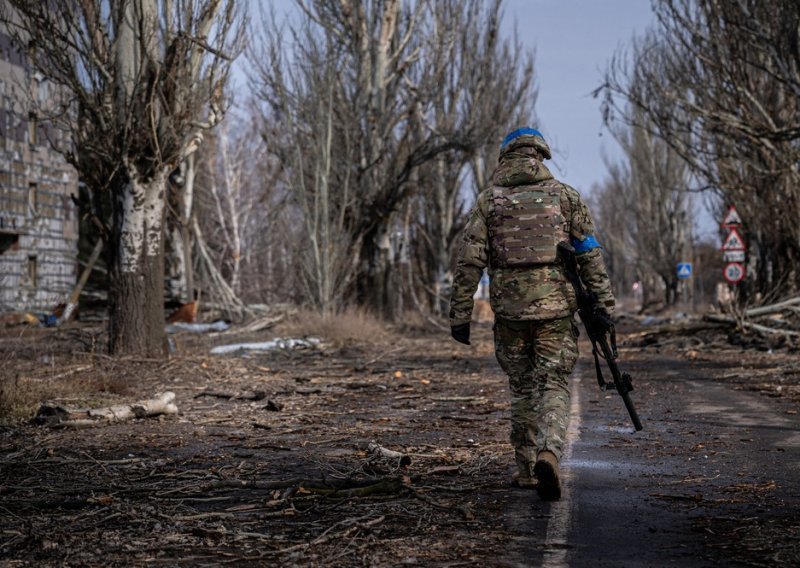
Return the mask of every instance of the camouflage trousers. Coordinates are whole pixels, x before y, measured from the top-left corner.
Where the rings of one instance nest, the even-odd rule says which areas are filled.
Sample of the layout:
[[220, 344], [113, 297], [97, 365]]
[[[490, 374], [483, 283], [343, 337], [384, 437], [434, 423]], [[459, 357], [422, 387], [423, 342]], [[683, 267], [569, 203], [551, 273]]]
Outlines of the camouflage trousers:
[[550, 450], [560, 459], [565, 441], [569, 417], [569, 391], [568, 378], [575, 366], [578, 356], [577, 336], [578, 331], [571, 317], [540, 321], [513, 321], [497, 319], [494, 327], [496, 357], [503, 370], [508, 374], [512, 399], [511, 410], [511, 442], [515, 450], [515, 459], [520, 475], [527, 477], [533, 477], [532, 469], [539, 451]]

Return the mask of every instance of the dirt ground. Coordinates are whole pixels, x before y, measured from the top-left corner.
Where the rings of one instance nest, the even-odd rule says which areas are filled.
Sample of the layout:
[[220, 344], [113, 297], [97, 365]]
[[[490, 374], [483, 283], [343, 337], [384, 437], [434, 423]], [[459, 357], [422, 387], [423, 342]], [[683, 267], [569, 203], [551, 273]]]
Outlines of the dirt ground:
[[[112, 359], [101, 354], [103, 329], [80, 325], [60, 330], [9, 328], [0, 332], [2, 409], [6, 417], [30, 414], [33, 400], [48, 399], [73, 407], [98, 407], [151, 398], [158, 393], [174, 391], [179, 414], [83, 428], [50, 428], [8, 418], [0, 431], [0, 565], [118, 566], [131, 565], [432, 566], [535, 565], [534, 556], [547, 548], [543, 534], [552, 512], [530, 492], [512, 487], [507, 384], [493, 357], [490, 324], [479, 324], [471, 349], [452, 342], [446, 333], [407, 328], [347, 338], [304, 349], [209, 355], [210, 346], [285, 336], [293, 330], [277, 328], [254, 335], [176, 333], [177, 354], [166, 360], [132, 358]], [[629, 454], [656, 464], [701, 457], [723, 460], [718, 477], [689, 468], [672, 473], [668, 484], [656, 473], [644, 496], [691, 523], [675, 544], [695, 565], [736, 563], [755, 566], [800, 564], [799, 486], [790, 469], [784, 478], [728, 465], [745, 435], [734, 445], [688, 424], [671, 423], [681, 405], [675, 380], [709, 381], [730, 391], [747, 391], [796, 425], [800, 403], [800, 365], [797, 354], [787, 349], [770, 352], [731, 346], [704, 349], [701, 341], [654, 341], [644, 345], [637, 339], [622, 347], [622, 364], [634, 373], [637, 389], [634, 398], [646, 423], [644, 437], [630, 437], [621, 401], [600, 396], [587, 402], [588, 411], [606, 424], [600, 433], [607, 454], [621, 461]], [[371, 442], [408, 456], [402, 461], [368, 452]], [[594, 381], [586, 344], [581, 346], [583, 383]], [[780, 448], [772, 464], [782, 471]], [[519, 527], [520, 509], [530, 517]]]

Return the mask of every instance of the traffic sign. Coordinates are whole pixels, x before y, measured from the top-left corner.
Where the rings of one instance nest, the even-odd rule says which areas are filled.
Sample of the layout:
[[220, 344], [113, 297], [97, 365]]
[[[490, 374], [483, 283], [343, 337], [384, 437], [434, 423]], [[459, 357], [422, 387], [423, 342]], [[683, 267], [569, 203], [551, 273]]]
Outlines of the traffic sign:
[[731, 262], [726, 265], [724, 269], [724, 276], [727, 281], [731, 284], [737, 283], [743, 279], [745, 274], [745, 270], [743, 265], [739, 263]]
[[741, 250], [730, 250], [723, 252], [723, 260], [726, 262], [745, 262], [745, 251]]
[[726, 251], [741, 250], [741, 251], [745, 250], [744, 242], [742, 238], [739, 234], [737, 228], [731, 228], [729, 233], [726, 238], [720, 250]]
[[736, 206], [731, 205], [729, 209], [721, 224], [722, 227], [732, 227], [741, 225], [742, 221], [735, 207]]
[[680, 279], [687, 279], [691, 277], [692, 273], [692, 263], [677, 263], [677, 277]]

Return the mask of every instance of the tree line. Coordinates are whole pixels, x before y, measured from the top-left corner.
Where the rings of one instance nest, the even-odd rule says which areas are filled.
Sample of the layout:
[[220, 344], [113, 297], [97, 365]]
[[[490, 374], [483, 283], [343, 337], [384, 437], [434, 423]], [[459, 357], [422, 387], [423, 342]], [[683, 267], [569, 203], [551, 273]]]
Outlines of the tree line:
[[712, 204], [715, 219], [722, 220], [727, 207], [734, 204], [743, 220], [748, 275], [738, 300], [746, 303], [796, 293], [800, 287], [800, 225], [800, 168], [800, 4], [792, 0], [652, 0], [656, 24], [613, 58], [599, 90], [606, 124], [622, 146], [625, 158], [611, 165], [596, 197], [601, 206], [601, 225], [615, 228], [605, 236], [618, 285], [637, 277], [650, 284], [646, 289], [663, 291], [667, 303], [674, 301], [676, 284], [675, 265], [689, 258], [688, 249], [697, 245], [688, 229], [700, 198]]

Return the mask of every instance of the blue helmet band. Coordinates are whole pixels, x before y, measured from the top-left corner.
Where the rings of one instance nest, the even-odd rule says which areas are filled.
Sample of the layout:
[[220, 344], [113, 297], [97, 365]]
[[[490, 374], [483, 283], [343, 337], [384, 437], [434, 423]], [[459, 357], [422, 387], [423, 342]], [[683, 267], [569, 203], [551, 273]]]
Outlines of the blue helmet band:
[[501, 149], [505, 148], [507, 145], [515, 139], [522, 136], [537, 136], [543, 139], [545, 138], [538, 130], [530, 128], [525, 127], [516, 130], [508, 134], [504, 139], [501, 145]]

